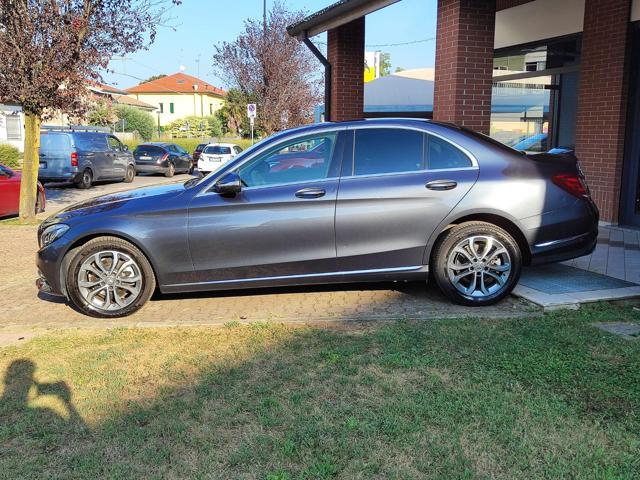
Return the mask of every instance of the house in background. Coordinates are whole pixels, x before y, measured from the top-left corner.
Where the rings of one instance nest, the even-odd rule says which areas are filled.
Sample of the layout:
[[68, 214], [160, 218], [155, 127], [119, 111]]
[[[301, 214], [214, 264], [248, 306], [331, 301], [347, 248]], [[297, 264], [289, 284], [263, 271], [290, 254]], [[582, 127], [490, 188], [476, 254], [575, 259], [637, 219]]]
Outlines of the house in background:
[[24, 138], [24, 117], [21, 106], [16, 105], [0, 104], [0, 143], [9, 144], [17, 148], [21, 151], [23, 150]]
[[212, 115], [223, 106], [225, 91], [195, 77], [181, 72], [159, 78], [130, 88], [126, 90], [130, 97], [155, 106], [159, 125], [164, 126], [173, 121], [188, 116], [198, 116], [202, 117]]
[[96, 83], [88, 88], [94, 95], [96, 99], [104, 98], [106, 100], [112, 103], [113, 106], [126, 106], [136, 108], [152, 114], [157, 108], [156, 106], [137, 99], [128, 95], [128, 92], [111, 86], [99, 83]]

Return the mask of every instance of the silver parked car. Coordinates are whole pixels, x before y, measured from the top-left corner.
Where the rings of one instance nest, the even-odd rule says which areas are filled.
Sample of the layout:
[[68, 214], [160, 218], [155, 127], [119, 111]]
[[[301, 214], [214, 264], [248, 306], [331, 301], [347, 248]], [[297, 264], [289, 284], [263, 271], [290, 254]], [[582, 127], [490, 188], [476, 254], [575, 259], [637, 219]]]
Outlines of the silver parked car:
[[142, 306], [158, 286], [161, 293], [325, 283], [427, 279], [429, 272], [449, 299], [467, 305], [489, 305], [505, 297], [517, 283], [522, 265], [567, 259], [590, 253], [597, 243], [598, 215], [574, 155], [523, 154], [477, 133], [447, 124], [411, 119], [383, 119], [307, 126], [275, 134], [250, 148], [204, 178], [99, 197], [74, 206], [46, 220], [39, 229], [39, 289], [65, 296], [79, 309], [93, 316], [112, 317], [130, 314]]

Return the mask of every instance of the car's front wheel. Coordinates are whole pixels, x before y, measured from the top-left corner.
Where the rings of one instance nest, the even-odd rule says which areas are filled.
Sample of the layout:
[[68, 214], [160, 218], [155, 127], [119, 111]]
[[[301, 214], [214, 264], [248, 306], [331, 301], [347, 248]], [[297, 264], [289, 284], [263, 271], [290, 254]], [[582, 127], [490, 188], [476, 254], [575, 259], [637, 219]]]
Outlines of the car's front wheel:
[[432, 265], [434, 279], [444, 294], [457, 303], [472, 306], [480, 306], [493, 304], [501, 300], [511, 292], [519, 280], [522, 263], [522, 255], [518, 244], [508, 232], [498, 226], [484, 222], [467, 222], [451, 228], [435, 246]]
[[71, 301], [82, 312], [95, 317], [112, 318], [129, 315], [141, 308], [153, 294], [156, 283], [152, 267], [143, 253], [131, 243], [116, 237], [99, 237], [91, 240], [70, 252], [71, 260], [63, 263], [68, 265], [66, 276], [66, 290]]
[[124, 180], [122, 180], [126, 183], [132, 183], [134, 180], [136, 175], [136, 171], [134, 166], [133, 165], [129, 165], [126, 170]]

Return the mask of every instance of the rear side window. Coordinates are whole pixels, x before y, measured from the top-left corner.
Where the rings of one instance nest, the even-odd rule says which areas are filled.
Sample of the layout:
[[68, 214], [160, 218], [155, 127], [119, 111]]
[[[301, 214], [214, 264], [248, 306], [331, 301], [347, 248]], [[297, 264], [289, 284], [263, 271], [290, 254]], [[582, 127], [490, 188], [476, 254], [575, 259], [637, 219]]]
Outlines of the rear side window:
[[165, 153], [164, 149], [160, 147], [152, 145], [139, 145], [134, 151], [134, 157], [151, 157], [155, 158], [158, 157], [162, 157]]
[[77, 149], [81, 151], [96, 152], [105, 151], [109, 149], [107, 142], [107, 135], [98, 133], [85, 132], [87, 133], [74, 133], [74, 142]]
[[458, 148], [446, 141], [438, 137], [431, 135], [427, 135], [427, 162], [429, 170], [442, 169], [446, 169], [463, 168], [472, 166], [471, 162], [468, 156]]
[[203, 153], [208, 154], [215, 154], [222, 155], [231, 154], [231, 150], [230, 147], [222, 146], [209, 146], [204, 149]]
[[355, 129], [355, 137], [353, 175], [365, 175], [395, 173], [407, 172], [425, 169], [423, 157], [425, 134], [421, 132], [413, 130], [387, 128]]
[[66, 152], [70, 150], [71, 144], [68, 134], [57, 134], [45, 133], [41, 134], [40, 141], [40, 152], [59, 152], [63, 151]]

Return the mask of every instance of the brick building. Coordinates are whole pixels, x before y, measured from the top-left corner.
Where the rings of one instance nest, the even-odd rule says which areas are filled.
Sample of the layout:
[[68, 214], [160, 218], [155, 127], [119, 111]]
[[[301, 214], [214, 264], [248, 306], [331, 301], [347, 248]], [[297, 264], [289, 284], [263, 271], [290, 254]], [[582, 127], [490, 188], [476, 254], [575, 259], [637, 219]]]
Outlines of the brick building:
[[[453, 122], [484, 132], [505, 143], [528, 151], [545, 151], [554, 148], [573, 148], [580, 160], [605, 222], [640, 226], [640, 0], [438, 0], [433, 113], [434, 120]], [[325, 100], [329, 120], [363, 119], [363, 64], [366, 15], [379, 10], [402, 0], [342, 0], [289, 27], [287, 32], [310, 45], [314, 35], [327, 31], [328, 42], [327, 57], [329, 78]]]

